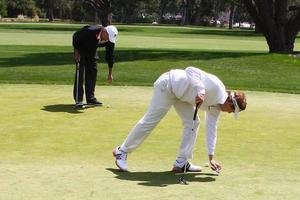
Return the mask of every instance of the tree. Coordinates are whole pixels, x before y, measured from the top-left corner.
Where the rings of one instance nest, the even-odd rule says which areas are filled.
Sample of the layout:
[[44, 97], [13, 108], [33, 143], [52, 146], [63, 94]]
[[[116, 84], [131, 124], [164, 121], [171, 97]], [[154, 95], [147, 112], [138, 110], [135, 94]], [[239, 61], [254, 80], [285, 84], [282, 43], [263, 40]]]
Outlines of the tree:
[[19, 14], [26, 15], [30, 17], [34, 17], [37, 13], [38, 9], [35, 5], [35, 2], [32, 0], [17, 0], [19, 1], [8, 0], [7, 3], [7, 10], [8, 16], [13, 17], [15, 17], [19, 15]]
[[241, 6], [238, 4], [240, 4], [238, 0], [228, 0], [228, 2], [227, 2], [229, 6], [230, 15], [229, 16], [229, 29], [232, 29], [233, 27], [233, 26], [235, 19], [235, 15], [237, 8], [237, 7]]
[[292, 53], [294, 49], [294, 44], [295, 40], [300, 28], [300, 6], [299, 1], [294, 0], [241, 0], [246, 7], [252, 18], [255, 23], [264, 35], [267, 41], [269, 48], [269, 52], [286, 53]]
[[[84, 1], [92, 6], [95, 10], [96, 14], [96, 18], [99, 18], [102, 24], [106, 24], [110, 21], [111, 21], [112, 14], [111, 9], [111, 1], [109, 0], [84, 0]], [[94, 20], [98, 23], [96, 20], [98, 19], [96, 19]]]
[[142, 6], [145, 6], [145, 4], [141, 4], [142, 1], [140, 0], [114, 0], [113, 2], [112, 0], [113, 7], [112, 5], [113, 11], [113, 13], [116, 14], [118, 21], [125, 23], [132, 23], [136, 22], [139, 14], [139, 11], [146, 9]]
[[191, 19], [191, 24], [203, 25], [207, 25], [212, 23], [213, 21], [215, 26], [218, 25], [218, 20], [220, 20], [222, 24], [223, 23], [227, 23], [228, 19], [224, 18], [225, 14], [225, 13], [229, 12], [230, 5], [233, 0], [192, 0], [191, 3], [191, 8], [192, 12]]
[[2, 15], [3, 16], [6, 16], [7, 14], [7, 1], [5, 0], [0, 0], [0, 19]]
[[83, 5], [82, 2], [83, 4], [82, 0], [73, 0], [71, 11], [71, 18], [76, 21], [91, 21], [95, 19], [95, 12], [87, 12], [90, 10], [90, 6], [86, 4]]
[[191, 13], [191, 9], [190, 8], [191, 4], [190, 0], [182, 0], [182, 14], [181, 25], [184, 25], [189, 24], [190, 20]]
[[49, 22], [53, 22], [54, 20], [54, 6], [55, 0], [45, 0], [44, 4], [46, 9], [47, 17], [49, 21]]

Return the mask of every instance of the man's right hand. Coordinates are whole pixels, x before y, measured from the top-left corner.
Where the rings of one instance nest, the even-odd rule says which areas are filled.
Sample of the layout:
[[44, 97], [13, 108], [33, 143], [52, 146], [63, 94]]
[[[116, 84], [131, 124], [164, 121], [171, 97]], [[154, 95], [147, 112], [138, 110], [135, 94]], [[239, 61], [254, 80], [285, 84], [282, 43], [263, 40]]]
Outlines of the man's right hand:
[[203, 102], [205, 97], [204, 94], [198, 94], [195, 98], [195, 104], [199, 106], [197, 107], [201, 106], [201, 105]]
[[74, 58], [75, 62], [79, 63], [80, 61], [80, 54], [78, 50], [76, 49], [74, 49]]
[[209, 159], [210, 165], [212, 170], [218, 172], [216, 173], [220, 173], [222, 169], [221, 165], [216, 161], [214, 160], [214, 156], [213, 155], [209, 155]]

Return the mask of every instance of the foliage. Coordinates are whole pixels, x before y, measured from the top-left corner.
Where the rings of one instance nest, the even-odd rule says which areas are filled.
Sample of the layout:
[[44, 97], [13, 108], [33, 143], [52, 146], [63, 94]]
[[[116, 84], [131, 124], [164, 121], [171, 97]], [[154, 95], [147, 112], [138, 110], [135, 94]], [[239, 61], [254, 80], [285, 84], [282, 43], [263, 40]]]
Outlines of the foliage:
[[5, 0], [0, 0], [0, 18], [7, 15], [7, 1]]
[[[98, 11], [97, 16], [100, 18], [108, 13], [113, 13], [113, 19], [118, 22], [125, 23], [136, 23], [145, 22], [147, 23], [155, 21], [165, 23], [179, 23], [180, 21], [184, 24], [197, 24], [206, 25], [209, 19], [218, 17], [221, 11], [228, 10], [229, 5], [233, 0], [183, 0], [176, 0], [172, 1], [164, 0], [28, 0], [30, 1], [22, 0], [19, 1], [9, 0], [9, 7], [3, 9], [8, 11], [8, 17], [15, 17], [19, 14], [23, 14], [31, 16], [36, 14], [42, 17], [47, 16], [51, 22], [54, 18], [65, 19], [72, 19], [76, 21], [95, 21], [95, 11]], [[178, 16], [182, 16], [183, 18], [175, 18], [176, 14]], [[181, 21], [184, 17], [185, 21]]]
[[34, 17], [39, 12], [39, 8], [36, 7], [35, 2], [34, 0], [20, 0], [16, 1], [12, 0], [8, 0], [8, 4], [7, 8], [8, 16], [16, 17], [20, 14], [22, 15], [26, 15], [30, 17]]

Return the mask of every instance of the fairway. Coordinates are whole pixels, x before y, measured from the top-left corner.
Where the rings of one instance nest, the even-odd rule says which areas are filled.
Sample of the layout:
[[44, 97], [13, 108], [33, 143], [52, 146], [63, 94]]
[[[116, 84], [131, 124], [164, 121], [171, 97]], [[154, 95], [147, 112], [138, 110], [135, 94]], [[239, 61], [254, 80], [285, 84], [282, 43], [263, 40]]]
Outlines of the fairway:
[[[224, 169], [220, 176], [216, 176], [210, 169], [204, 167], [203, 173], [186, 175], [189, 186], [178, 185], [178, 177], [169, 172], [176, 156], [180, 140], [182, 125], [173, 108], [167, 115], [145, 142], [133, 153], [129, 155], [128, 162], [131, 173], [117, 172], [111, 152], [113, 148], [124, 140], [131, 128], [144, 113], [152, 95], [152, 87], [100, 86], [96, 88], [97, 97], [111, 108], [105, 106], [76, 111], [73, 106], [71, 85], [6, 84], [0, 84], [0, 103], [2, 110], [0, 114], [0, 199], [7, 200], [28, 199], [32, 200], [63, 199], [67, 200], [108, 199], [122, 200], [137, 199], [208, 199], [229, 200], [236, 199], [259, 200], [298, 200], [300, 195], [299, 147], [300, 139], [300, 95], [262, 92], [247, 92], [248, 102], [247, 111], [241, 113], [239, 119], [235, 120], [228, 113], [222, 113], [219, 127], [216, 159], [222, 164]], [[204, 139], [204, 127], [200, 127], [193, 163], [203, 166], [207, 161]], [[203, 112], [199, 112], [200, 116], [203, 122]]]
[[[119, 31], [116, 46], [116, 63], [114, 67], [114, 85], [139, 86], [151, 86], [155, 79], [162, 73], [175, 68], [183, 68], [193, 65], [216, 75], [230, 88], [236, 88], [254, 91], [264, 91], [294, 93], [300, 94], [299, 76], [300, 72], [300, 60], [291, 56], [279, 54], [269, 54], [267, 44], [264, 37], [250, 30], [234, 30], [199, 27], [138, 26], [122, 25], [116, 25]], [[71, 38], [73, 33], [84, 25], [82, 24], [16, 23], [0, 23], [0, 83], [61, 84], [65, 85], [73, 84], [74, 74], [73, 50]], [[107, 66], [104, 60], [104, 50], [99, 48], [100, 59], [97, 85], [106, 85]], [[295, 42], [295, 52], [300, 50], [299, 35]]]

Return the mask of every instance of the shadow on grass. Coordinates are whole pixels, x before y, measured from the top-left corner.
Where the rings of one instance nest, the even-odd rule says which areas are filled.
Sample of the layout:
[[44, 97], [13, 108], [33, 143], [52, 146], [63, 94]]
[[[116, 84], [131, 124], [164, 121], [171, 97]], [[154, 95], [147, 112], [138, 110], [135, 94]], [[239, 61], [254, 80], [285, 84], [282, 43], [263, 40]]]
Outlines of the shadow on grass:
[[63, 65], [70, 64], [70, 65], [74, 63], [73, 58], [73, 53], [57, 52], [58, 53], [50, 52], [51, 53], [47, 52], [43, 53], [35, 53], [27, 54], [17, 57], [1, 58], [0, 63], [0, 68], [5, 67], [9, 67], [28, 66], [50, 66]]
[[[246, 57], [266, 54], [267, 53], [249, 52], [235, 52], [213, 51], [182, 50], [152, 49], [126, 49], [122, 50], [116, 50], [116, 62], [143, 61], [172, 61], [172, 62], [188, 60], [206, 60], [226, 58], [231, 58]], [[12, 57], [1, 58], [0, 63], [0, 68], [8, 67], [29, 66], [48, 66], [69, 65], [73, 65], [73, 56], [72, 52], [59, 52], [46, 52], [26, 54], [24, 55]], [[104, 61], [104, 51], [99, 51], [100, 61], [101, 65]], [[1, 53], [1, 46], [0, 51]], [[22, 51], [22, 49], [19, 50]]]
[[[174, 173], [170, 171], [156, 172], [124, 172], [117, 169], [109, 168], [105, 169], [115, 174], [117, 179], [132, 181], [138, 182], [137, 184], [139, 185], [148, 186], [165, 187], [170, 185], [179, 184], [179, 179], [182, 175], [174, 175]], [[218, 175], [210, 173], [189, 173], [185, 175], [185, 177], [186, 181], [190, 183], [193, 182], [212, 182], [216, 180], [213, 176], [218, 176]]]
[[83, 113], [83, 110], [90, 109], [90, 108], [103, 107], [103, 106], [94, 105], [90, 105], [84, 104], [85, 108], [76, 108], [74, 104], [56, 104], [54, 105], [48, 105], [44, 106], [41, 110], [47, 111], [50, 112], [65, 112], [74, 114], [78, 114]]
[[193, 50], [168, 50], [148, 49], [137, 49], [133, 50], [125, 50], [117, 51], [117, 61], [120, 62], [133, 61], [138, 60], [159, 61], [163, 60], [168, 61], [174, 61], [179, 60], [177, 61], [190, 60], [207, 60], [227, 58], [232, 58], [245, 57], [252, 56], [261, 55], [264, 53], [250, 52], [235, 52], [213, 51], [207, 51], [199, 50], [201, 51]]
[[73, 105], [75, 104], [57, 104], [53, 105], [48, 105], [44, 106], [41, 110], [47, 111], [50, 112], [65, 112], [74, 114], [78, 114], [82, 113], [83, 109], [77, 108]]

